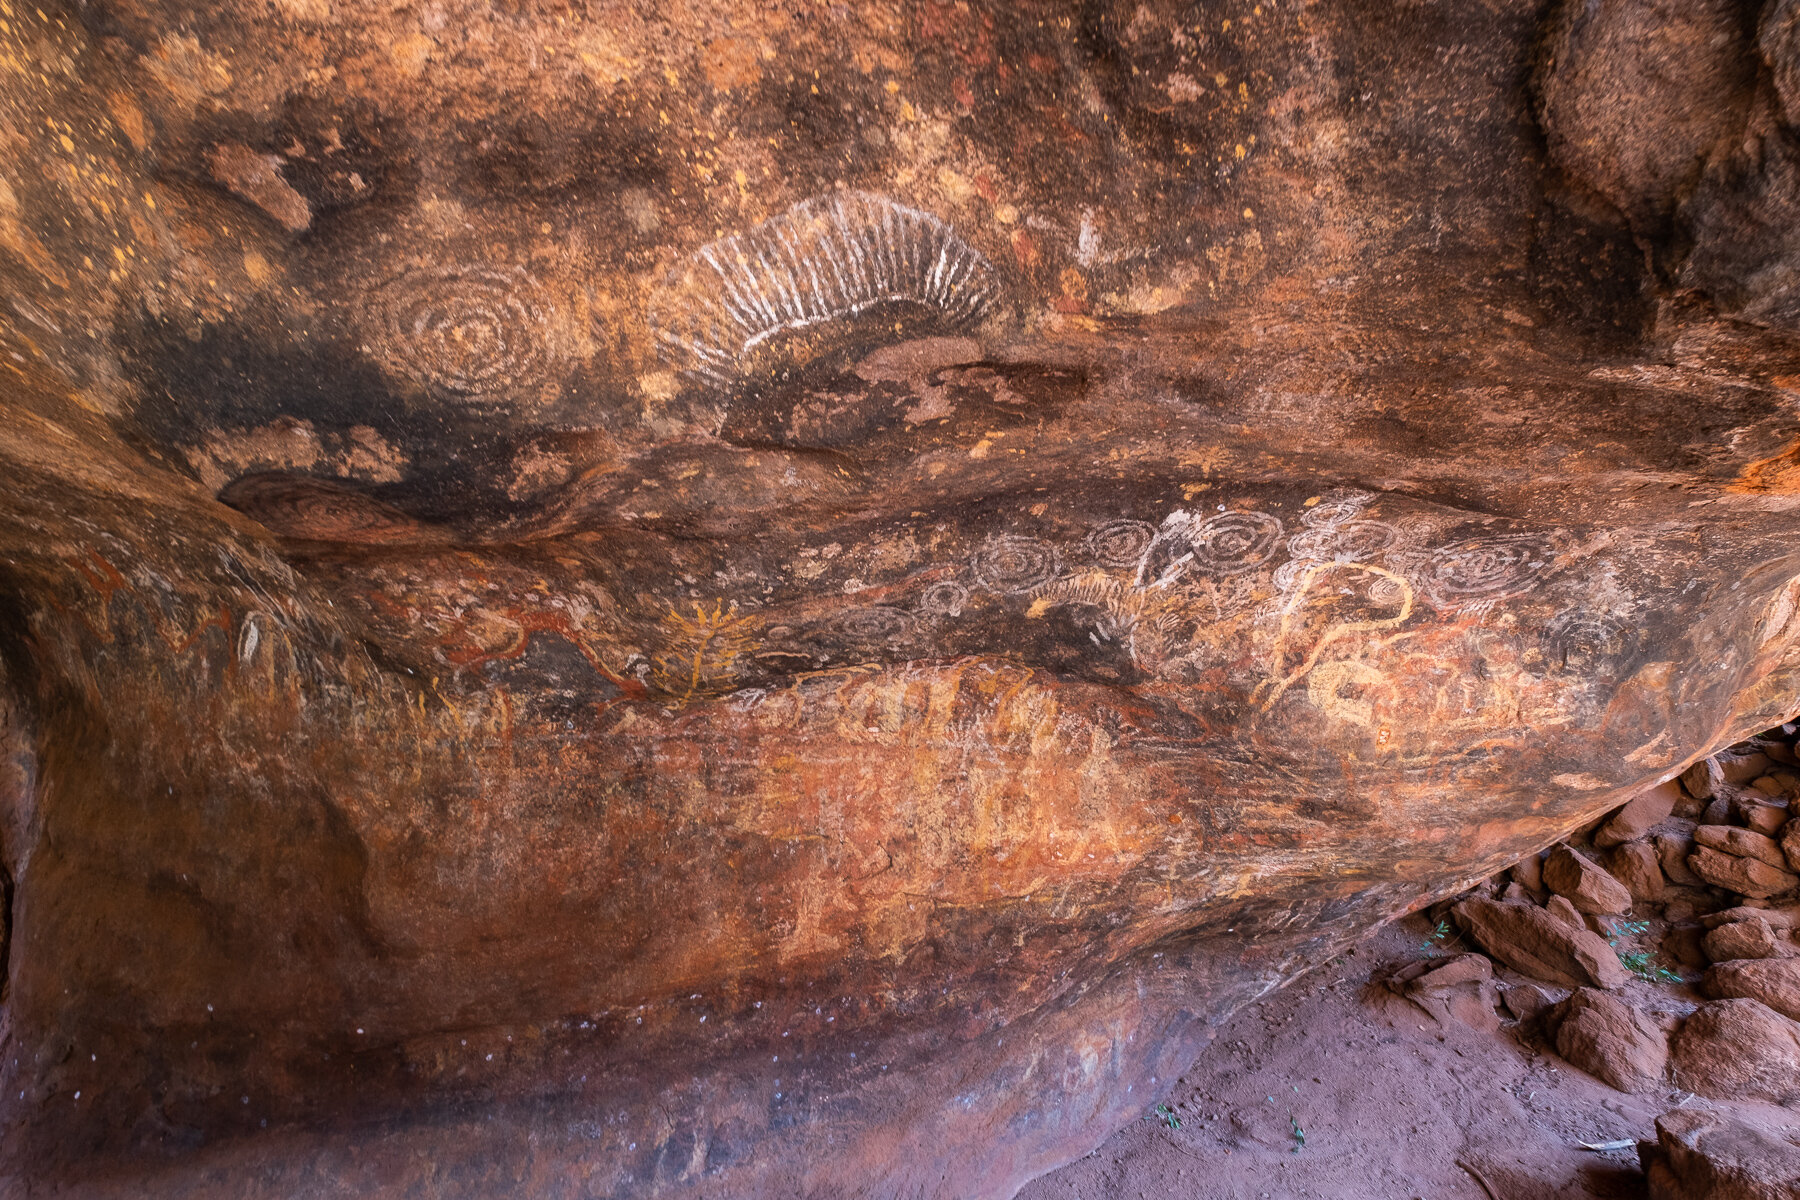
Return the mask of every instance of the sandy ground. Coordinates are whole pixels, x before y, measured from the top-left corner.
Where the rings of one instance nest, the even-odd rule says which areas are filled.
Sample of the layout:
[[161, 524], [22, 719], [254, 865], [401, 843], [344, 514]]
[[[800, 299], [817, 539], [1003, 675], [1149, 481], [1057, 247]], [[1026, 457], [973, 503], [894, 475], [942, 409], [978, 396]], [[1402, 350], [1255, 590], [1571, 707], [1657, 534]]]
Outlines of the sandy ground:
[[[1592, 1153], [1578, 1144], [1654, 1137], [1654, 1117], [1677, 1106], [1727, 1109], [1779, 1129], [1800, 1129], [1800, 1113], [1765, 1104], [1719, 1104], [1673, 1089], [1628, 1096], [1573, 1068], [1546, 1048], [1526, 1045], [1510, 1021], [1493, 1033], [1457, 1023], [1443, 1025], [1409, 1002], [1366, 985], [1379, 967], [1424, 956], [1432, 926], [1417, 915], [1384, 928], [1352, 951], [1238, 1014], [1165, 1100], [1178, 1128], [1152, 1110], [1086, 1157], [1025, 1187], [1018, 1200], [1110, 1200], [1139, 1197], [1180, 1197], [1198, 1200], [1411, 1200], [1573, 1200], [1590, 1197], [1639, 1200], [1647, 1194], [1634, 1149]], [[1699, 1000], [1685, 985], [1632, 982], [1623, 997], [1648, 1012], [1684, 1016]], [[1511, 983], [1524, 978], [1497, 967], [1496, 978]]]

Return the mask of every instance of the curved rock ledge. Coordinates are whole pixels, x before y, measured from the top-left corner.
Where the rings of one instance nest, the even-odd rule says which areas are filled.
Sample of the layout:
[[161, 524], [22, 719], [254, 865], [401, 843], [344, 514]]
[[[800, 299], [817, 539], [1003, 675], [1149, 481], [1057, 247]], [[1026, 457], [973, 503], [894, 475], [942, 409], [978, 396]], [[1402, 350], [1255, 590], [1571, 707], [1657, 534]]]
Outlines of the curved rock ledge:
[[0, 4], [0, 835], [8, 915], [0, 1163], [12, 1187], [100, 1196], [1007, 1196], [1152, 1105], [1228, 1014], [1375, 924], [1485, 877], [1800, 707], [1799, 349], [1787, 300], [1788, 7], [1685, 6], [1677, 37], [1649, 0], [1536, 11], [1530, 4], [737, 2], [702, 5]]

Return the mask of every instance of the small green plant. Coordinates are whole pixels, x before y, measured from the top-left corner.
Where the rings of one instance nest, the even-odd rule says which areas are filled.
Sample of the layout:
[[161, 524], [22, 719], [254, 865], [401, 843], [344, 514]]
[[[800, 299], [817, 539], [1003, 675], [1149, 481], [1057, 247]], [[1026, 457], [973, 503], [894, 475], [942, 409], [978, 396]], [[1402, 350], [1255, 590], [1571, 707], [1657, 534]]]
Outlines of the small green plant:
[[1611, 933], [1607, 936], [1607, 942], [1615, 951], [1622, 965], [1633, 974], [1647, 982], [1658, 983], [1681, 983], [1681, 976], [1659, 964], [1655, 952], [1620, 949], [1621, 940], [1643, 935], [1650, 929], [1649, 923], [1644, 921], [1615, 921], [1610, 924]]
[[1653, 953], [1641, 951], [1628, 951], [1617, 954], [1621, 963], [1629, 971], [1647, 982], [1674, 983], [1682, 982], [1680, 975], [1658, 964]]
[[1179, 1130], [1182, 1126], [1181, 1120], [1170, 1108], [1167, 1104], [1159, 1103], [1154, 1107], [1155, 1115], [1171, 1130]]
[[1295, 1144], [1292, 1148], [1292, 1153], [1297, 1154], [1303, 1150], [1306, 1144], [1306, 1135], [1304, 1130], [1299, 1124], [1295, 1116], [1290, 1114], [1291, 1131]]
[[1430, 935], [1421, 944], [1417, 953], [1424, 957], [1436, 957], [1441, 953], [1440, 944], [1451, 936], [1450, 922], [1446, 919], [1439, 921]]

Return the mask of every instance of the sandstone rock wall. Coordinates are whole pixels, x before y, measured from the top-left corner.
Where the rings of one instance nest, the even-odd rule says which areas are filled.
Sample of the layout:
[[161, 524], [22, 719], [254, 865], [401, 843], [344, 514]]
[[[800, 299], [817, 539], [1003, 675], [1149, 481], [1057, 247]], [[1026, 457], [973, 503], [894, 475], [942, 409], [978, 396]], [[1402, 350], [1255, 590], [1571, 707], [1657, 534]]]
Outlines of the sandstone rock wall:
[[[460, 4], [282, 3], [0, 5], [0, 464], [0, 794], [12, 895], [0, 1104], [10, 1178], [123, 1194], [1006, 1195], [1150, 1104], [1222, 1016], [1362, 929], [1497, 870], [1798, 706], [1792, 345], [1780, 281], [1785, 17], [1707, 5], [1658, 25], [1655, 5], [1600, 5], [1591, 25], [1521, 4]], [[1648, 90], [1618, 84], [1648, 59], [1667, 66]], [[1766, 246], [1771, 276], [1725, 250]]]

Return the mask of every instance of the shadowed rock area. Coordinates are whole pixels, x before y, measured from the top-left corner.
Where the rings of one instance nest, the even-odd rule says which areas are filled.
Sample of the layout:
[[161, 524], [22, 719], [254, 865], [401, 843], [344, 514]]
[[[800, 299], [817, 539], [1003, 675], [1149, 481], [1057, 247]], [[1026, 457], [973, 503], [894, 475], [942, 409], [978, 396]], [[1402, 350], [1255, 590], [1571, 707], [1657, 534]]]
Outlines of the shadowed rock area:
[[[1465, 889], [1800, 708], [1800, 292], [1800, 17], [1789, 2], [1172, 3], [721, 0], [712, 3], [0, 0], [0, 848], [6, 909], [0, 1169], [12, 1191], [92, 1196], [1001, 1197], [1090, 1150], [1165, 1091], [1231, 1013], [1389, 919]], [[1777, 898], [1797, 881], [1746, 822], [1684, 860], [1741, 896]], [[1542, 867], [1584, 912], [1631, 888], [1566, 848]]]

